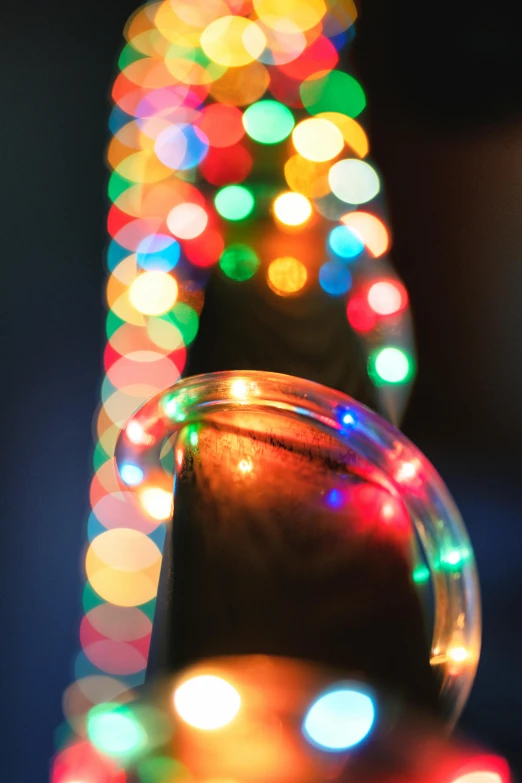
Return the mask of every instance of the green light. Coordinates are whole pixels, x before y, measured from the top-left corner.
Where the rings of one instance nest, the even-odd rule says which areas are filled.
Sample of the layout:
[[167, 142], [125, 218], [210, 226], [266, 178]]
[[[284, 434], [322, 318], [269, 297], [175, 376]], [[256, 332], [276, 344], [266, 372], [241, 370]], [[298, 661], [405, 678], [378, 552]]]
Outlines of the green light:
[[249, 246], [240, 244], [234, 244], [226, 248], [221, 257], [219, 263], [224, 274], [232, 280], [243, 281], [250, 279], [256, 272], [260, 264], [259, 258], [253, 250]]
[[226, 219], [232, 221], [240, 221], [246, 218], [252, 213], [255, 203], [252, 193], [245, 187], [238, 185], [231, 185], [221, 189], [215, 196], [215, 205], [219, 214]]
[[114, 171], [109, 179], [108, 190], [109, 199], [114, 202], [127, 190], [136, 185], [133, 182], [123, 177]]
[[162, 317], [172, 322], [179, 330], [183, 338], [186, 347], [193, 341], [197, 334], [199, 327], [199, 319], [195, 310], [186, 303], [179, 302], [174, 306], [170, 312]]
[[135, 62], [146, 57], [144, 53], [140, 52], [129, 42], [123, 49], [120, 55], [118, 62], [118, 66], [119, 70], [123, 70]]
[[87, 718], [87, 732], [90, 740], [95, 747], [104, 754], [111, 756], [129, 756], [134, 755], [146, 745], [146, 736], [140, 724], [128, 709], [118, 705], [108, 704], [101, 704], [91, 710]]
[[420, 564], [414, 569], [413, 574], [413, 581], [417, 584], [424, 584], [428, 582], [430, 578], [430, 572], [425, 564]]
[[366, 100], [364, 92], [361, 86], [352, 76], [340, 71], [332, 71], [321, 78], [308, 80], [303, 83], [300, 89], [301, 99], [306, 109], [314, 115], [324, 112], [337, 112], [355, 118], [362, 112], [366, 105]]
[[193, 430], [194, 431], [191, 431], [189, 435], [189, 439], [190, 445], [194, 448], [198, 447], [199, 440], [197, 431]]
[[466, 549], [461, 550], [461, 549], [456, 548], [447, 551], [441, 556], [440, 561], [441, 567], [451, 570], [458, 570], [464, 562], [466, 562], [469, 558], [469, 551]]
[[105, 603], [104, 599], [95, 592], [88, 581], [83, 589], [82, 604], [85, 615], [94, 608], [104, 603]]
[[409, 357], [400, 349], [393, 347], [386, 347], [375, 354], [370, 359], [370, 372], [377, 382], [381, 382], [395, 384], [406, 382], [412, 374], [412, 368]]
[[258, 143], [270, 145], [279, 143], [289, 137], [295, 125], [295, 119], [291, 111], [281, 103], [271, 100], [265, 100], [252, 104], [243, 114], [243, 124], [248, 135]]
[[189, 780], [189, 772], [179, 762], [167, 757], [158, 757], [154, 758], [149, 758], [145, 760], [138, 765], [138, 770], [139, 778], [142, 783], [175, 783]]
[[111, 457], [107, 453], [103, 447], [100, 442], [97, 442], [93, 455], [93, 465], [96, 473]]

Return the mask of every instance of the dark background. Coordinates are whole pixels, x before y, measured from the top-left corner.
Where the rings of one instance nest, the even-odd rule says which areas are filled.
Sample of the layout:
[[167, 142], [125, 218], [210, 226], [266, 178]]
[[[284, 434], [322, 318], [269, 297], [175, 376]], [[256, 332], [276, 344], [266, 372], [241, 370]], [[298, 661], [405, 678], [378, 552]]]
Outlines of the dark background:
[[[522, 39], [514, 8], [502, 3], [485, 11], [460, 1], [428, 8], [418, 1], [365, 0], [354, 52], [369, 96], [373, 154], [386, 180], [395, 235], [394, 260], [409, 289], [417, 327], [420, 373], [404, 430], [433, 460], [458, 501], [474, 543], [482, 582], [484, 610], [484, 648], [477, 681], [461, 727], [522, 768], [522, 608], [520, 439], [522, 435]], [[102, 152], [107, 141], [108, 93], [122, 39], [121, 31], [135, 4], [117, 0], [98, 5], [32, 0], [3, 8], [1, 59], [1, 299], [3, 440], [2, 445], [2, 689], [3, 711], [1, 778], [16, 783], [46, 781], [53, 732], [61, 719], [60, 696], [72, 678], [72, 659], [78, 648], [81, 585], [79, 563], [84, 541], [92, 445], [91, 420], [98, 401], [104, 319], [105, 171]]]

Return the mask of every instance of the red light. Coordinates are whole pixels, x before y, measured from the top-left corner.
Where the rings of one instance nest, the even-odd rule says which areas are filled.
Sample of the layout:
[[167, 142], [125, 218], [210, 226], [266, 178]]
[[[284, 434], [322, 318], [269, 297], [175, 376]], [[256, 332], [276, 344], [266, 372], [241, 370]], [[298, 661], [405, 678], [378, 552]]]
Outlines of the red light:
[[347, 305], [347, 317], [350, 324], [355, 331], [363, 333], [371, 331], [375, 327], [377, 319], [375, 313], [370, 307], [366, 297], [362, 296], [354, 296]]
[[237, 107], [216, 103], [208, 105], [203, 111], [203, 115], [199, 125], [200, 129], [204, 132], [208, 139], [211, 146], [215, 148], [227, 148], [240, 142], [246, 133], [242, 121], [242, 113]]
[[87, 742], [81, 742], [70, 746], [61, 752], [55, 759], [52, 770], [51, 783], [125, 783], [126, 779], [125, 771], [117, 768], [114, 762], [102, 756]]
[[188, 240], [183, 243], [183, 248], [187, 257], [195, 266], [202, 267], [206, 267], [210, 266], [218, 261], [223, 252], [225, 245], [223, 237], [217, 230], [207, 228], [202, 234], [194, 239]]
[[369, 290], [368, 295], [368, 303], [371, 308], [377, 315], [386, 316], [396, 314], [405, 309], [408, 303], [408, 296], [404, 286], [397, 282], [383, 280], [373, 284]]
[[295, 59], [288, 63], [278, 65], [279, 70], [287, 76], [300, 82], [321, 71], [327, 72], [333, 70], [337, 65], [339, 58], [337, 51], [329, 39], [324, 36], [320, 36]]
[[497, 756], [482, 756], [475, 759], [464, 767], [458, 770], [457, 776], [451, 779], [451, 783], [510, 783], [511, 779], [509, 766], [505, 760]]
[[241, 183], [248, 175], [252, 169], [253, 159], [248, 150], [241, 143], [227, 148], [210, 148], [205, 159], [201, 163], [200, 170], [202, 174], [208, 182], [218, 187], [233, 184]]

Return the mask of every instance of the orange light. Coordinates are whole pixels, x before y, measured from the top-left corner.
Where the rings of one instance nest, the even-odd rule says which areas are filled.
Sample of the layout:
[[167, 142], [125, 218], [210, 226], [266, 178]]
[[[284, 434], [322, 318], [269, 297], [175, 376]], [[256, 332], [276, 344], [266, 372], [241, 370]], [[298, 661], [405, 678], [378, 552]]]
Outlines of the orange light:
[[171, 518], [173, 510], [173, 497], [171, 492], [158, 488], [150, 488], [140, 492], [140, 502], [143, 508], [152, 519], [159, 521], [164, 521]]
[[238, 465], [238, 470], [244, 475], [250, 474], [253, 469], [253, 464], [251, 458], [245, 458], [240, 461]]
[[281, 296], [289, 296], [297, 294], [303, 289], [307, 281], [308, 275], [305, 266], [299, 261], [292, 257], [284, 257], [275, 260], [270, 264], [267, 274], [267, 280], [270, 287], [275, 293]]

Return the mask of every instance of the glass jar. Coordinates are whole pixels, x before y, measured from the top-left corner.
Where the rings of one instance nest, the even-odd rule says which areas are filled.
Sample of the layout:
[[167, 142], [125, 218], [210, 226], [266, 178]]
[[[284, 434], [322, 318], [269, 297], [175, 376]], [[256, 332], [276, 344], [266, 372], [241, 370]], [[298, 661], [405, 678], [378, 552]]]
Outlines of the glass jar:
[[[189, 378], [147, 402], [126, 425], [117, 447], [118, 468], [150, 520], [151, 530], [170, 521], [174, 496], [173, 524], [168, 524], [149, 675], [170, 674], [207, 658], [231, 655], [264, 654], [309, 660], [357, 674], [418, 707], [439, 712], [452, 726], [466, 701], [477, 667], [481, 636], [479, 591], [473, 554], [462, 520], [445, 486], [427, 459], [393, 426], [351, 398], [311, 382], [283, 375], [258, 372], [229, 372]], [[145, 573], [137, 562], [137, 579]]]

